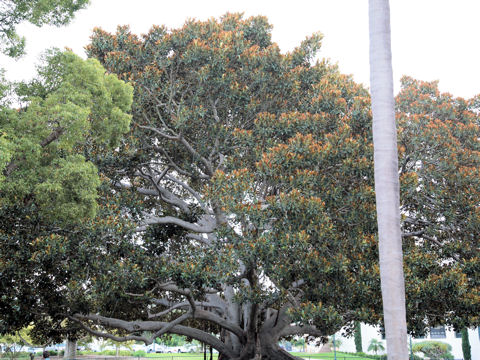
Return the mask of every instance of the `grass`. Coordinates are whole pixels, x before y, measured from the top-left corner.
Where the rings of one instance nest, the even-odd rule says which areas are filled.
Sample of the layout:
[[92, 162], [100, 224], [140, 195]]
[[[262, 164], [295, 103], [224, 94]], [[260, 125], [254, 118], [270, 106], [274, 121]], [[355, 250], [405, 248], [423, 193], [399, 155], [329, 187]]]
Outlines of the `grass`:
[[[333, 352], [327, 353], [323, 353], [313, 354], [301, 352], [293, 352], [290, 354], [306, 359], [325, 359], [327, 360], [334, 359], [334, 354]], [[336, 356], [337, 360], [352, 359], [362, 359], [362, 358], [356, 355], [349, 354], [336, 351]]]
[[[185, 360], [201, 360], [205, 359], [203, 353], [151, 353], [146, 355], [146, 357], [150, 358], [171, 359], [177, 360], [178, 359], [185, 358]], [[213, 359], [216, 360], [218, 356], [218, 354], [213, 354]], [[207, 359], [210, 359], [210, 355], [208, 351], [207, 354]]]
[[[145, 356], [149, 358], [172, 360], [183, 360], [181, 359], [190, 360], [204, 360], [203, 353], [152, 353]], [[81, 356], [78, 358], [88, 360], [89, 357], [93, 359], [106, 359], [110, 360], [115, 358], [114, 356], [98, 354], [92, 354], [85, 356]], [[30, 360], [30, 357], [16, 357], [15, 360]], [[55, 356], [51, 356], [50, 359], [52, 360], [63, 359], [63, 357], [58, 358]], [[213, 354], [213, 359], [217, 360], [219, 354]], [[7, 358], [1, 358], [0, 356], [0, 360], [10, 360]], [[207, 353], [207, 359], [210, 359], [210, 355], [211, 354]], [[121, 360], [124, 356], [119, 356], [118, 359]], [[41, 357], [35, 357], [35, 360], [41, 359]], [[128, 358], [132, 358], [133, 357], [128, 356]], [[139, 359], [145, 359], [144, 357]]]
[[[150, 353], [145, 355], [147, 358], [151, 358], [169, 360], [204, 360], [203, 353]], [[334, 352], [326, 353], [316, 353], [292, 352], [291, 355], [297, 356], [301, 358], [307, 359], [334, 360]], [[337, 352], [337, 360], [356, 359], [360, 360], [361, 358], [357, 356], [340, 352]], [[96, 357], [98, 359], [106, 358], [113, 359], [113, 356], [107, 356], [98, 354]], [[29, 358], [25, 357], [19, 357], [14, 360], [30, 360]], [[213, 353], [213, 359], [217, 360], [218, 354]], [[210, 359], [210, 355], [207, 351], [207, 359]], [[50, 358], [53, 360], [58, 359], [55, 356]], [[39, 357], [36, 357], [35, 360], [39, 360]], [[91, 356], [92, 358], [96, 355], [92, 354]], [[123, 359], [120, 355], [119, 360]], [[86, 360], [89, 358], [84, 358]], [[5, 360], [8, 358], [4, 358]]]
[[[147, 357], [152, 358], [166, 359], [173, 360], [179, 360], [183, 359], [188, 360], [204, 360], [203, 354], [192, 354], [186, 353], [182, 354], [170, 353], [165, 354], [165, 353], [153, 353], [151, 354], [147, 354]], [[291, 354], [298, 357], [306, 359], [317, 359], [334, 360], [334, 353], [316, 353], [292, 352]], [[337, 352], [337, 360], [352, 359], [352, 360], [357, 359], [359, 360], [363, 358], [358, 356], [341, 352]], [[213, 359], [216, 360], [218, 355], [219, 354], [213, 354]], [[210, 355], [211, 354], [207, 353], [207, 359], [210, 359]]]
[[[183, 353], [178, 354], [172, 353], [163, 354], [157, 353], [159, 354], [147, 354], [147, 357], [151, 357], [168, 360], [179, 360], [183, 359], [188, 360], [204, 360], [203, 354], [181, 354]], [[297, 356], [301, 358], [308, 359], [330, 360], [334, 360], [334, 353], [316, 353], [292, 352], [291, 355]], [[337, 360], [344, 360], [353, 359], [351, 360], [357, 359], [359, 360], [364, 358], [355, 355], [339, 352], [336, 353]], [[213, 359], [217, 360], [217, 354], [213, 354]], [[209, 353], [207, 353], [207, 359], [211, 359]]]

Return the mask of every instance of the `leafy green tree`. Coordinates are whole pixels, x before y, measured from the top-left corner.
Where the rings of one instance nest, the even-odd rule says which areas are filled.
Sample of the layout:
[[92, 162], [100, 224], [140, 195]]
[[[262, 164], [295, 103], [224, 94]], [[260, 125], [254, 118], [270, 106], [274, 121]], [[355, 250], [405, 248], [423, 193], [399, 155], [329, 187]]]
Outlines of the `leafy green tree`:
[[356, 323], [355, 321], [354, 337], [356, 352], [363, 352], [362, 341], [361, 327], [361, 323], [357, 321]]
[[15, 359], [19, 356], [18, 351], [19, 347], [21, 349], [25, 344], [25, 343], [22, 339], [18, 334], [7, 334], [0, 337], [0, 344], [4, 350], [4, 354], [1, 354], [11, 359]]
[[170, 347], [174, 347], [183, 346], [186, 342], [186, 341], [185, 337], [174, 334], [169, 335], [171, 336], [165, 335], [163, 337], [159, 338], [156, 339], [156, 343], [161, 344], [163, 344]]
[[37, 26], [41, 26], [46, 24], [59, 26], [67, 24], [73, 17], [75, 12], [83, 8], [88, 4], [89, 0], [3, 0], [0, 6], [0, 50], [5, 54], [11, 57], [18, 57], [23, 55], [25, 46], [25, 38], [18, 35], [16, 31], [16, 26], [22, 22], [29, 22]]
[[0, 347], [3, 348], [3, 352], [2, 357], [6, 357], [12, 359], [17, 358], [21, 356], [21, 352], [25, 346], [34, 346], [34, 342], [32, 341], [31, 334], [32, 326], [31, 326], [20, 329], [14, 333], [1, 335], [0, 338]]
[[91, 254], [82, 253], [82, 244], [86, 244], [95, 231], [100, 231], [100, 226], [91, 222], [97, 214], [110, 215], [114, 211], [101, 209], [98, 204], [101, 196], [101, 178], [96, 167], [91, 160], [93, 152], [103, 153], [116, 146], [122, 134], [129, 130], [130, 116], [126, 113], [130, 108], [132, 100], [132, 87], [119, 80], [113, 75], [107, 75], [97, 60], [83, 60], [72, 53], [54, 51], [49, 54], [39, 76], [33, 83], [16, 86], [23, 105], [20, 109], [14, 109], [6, 105], [0, 109], [0, 131], [3, 135], [3, 146], [10, 150], [3, 162], [0, 170], [3, 176], [0, 182], [0, 271], [2, 275], [0, 281], [0, 333], [13, 333], [35, 321], [32, 337], [40, 343], [52, 340], [52, 332], [56, 341], [69, 337], [68, 331], [64, 332], [65, 308], [68, 298], [62, 295], [69, 291], [83, 291], [77, 283], [71, 282], [71, 274], [80, 271]]
[[330, 337], [329, 340], [329, 342], [334, 349], [338, 351], [342, 344], [342, 340], [338, 339], [339, 338], [333, 339], [333, 337]]
[[471, 352], [471, 348], [469, 339], [468, 330], [467, 328], [463, 328], [461, 331], [462, 341], [462, 351], [464, 360], [470, 360], [472, 359]]
[[[458, 328], [475, 325], [480, 303], [479, 288], [480, 253], [475, 239], [480, 219], [477, 212], [480, 160], [478, 114], [479, 104], [478, 97], [466, 100], [439, 91], [437, 82], [424, 82], [406, 77], [402, 78], [402, 88], [397, 98], [397, 115], [399, 130], [399, 162], [401, 181], [403, 244], [406, 267], [407, 315], [411, 331], [420, 335], [425, 332], [424, 318], [429, 316], [428, 307], [439, 312], [432, 319], [432, 326], [443, 322]], [[416, 306], [420, 301], [425, 306]]]
[[438, 341], [425, 341], [414, 344], [412, 348], [415, 353], [422, 352], [424, 356], [429, 358], [436, 359], [444, 360], [453, 359], [453, 357], [450, 352], [452, 348], [449, 344]]
[[305, 338], [296, 338], [292, 339], [292, 345], [298, 348], [302, 347], [302, 351], [305, 351], [305, 347], [306, 343]]
[[377, 340], [378, 339], [371, 339], [371, 340], [367, 349], [367, 351], [374, 351], [376, 355], [378, 351], [384, 351], [385, 349], [382, 342]]
[[87, 334], [87, 335], [82, 337], [77, 340], [77, 345], [85, 349], [86, 350], [91, 350], [92, 344], [94, 339], [93, 338], [91, 335], [92, 334]]
[[108, 346], [114, 346], [115, 348], [115, 356], [118, 357], [119, 355], [120, 348], [123, 347], [127, 348], [128, 350], [132, 350], [134, 345], [135, 341], [131, 340], [131, 341], [118, 342], [111, 339], [106, 339], [101, 342], [100, 347], [101, 350], [105, 349]]
[[[373, 196], [367, 91], [325, 61], [310, 64], [320, 46], [320, 35], [307, 39], [294, 52], [283, 55], [270, 38], [270, 26], [262, 16], [243, 20], [240, 15], [228, 14], [219, 21], [187, 22], [183, 28], [171, 30], [156, 26], [141, 39], [122, 26], [114, 35], [97, 29], [88, 48], [89, 54], [101, 60], [108, 70], [133, 83], [135, 87], [134, 119], [131, 136], [115, 156], [119, 168], [109, 174], [117, 191], [143, 198], [142, 212], [137, 218], [137, 231], [141, 232], [145, 250], [137, 249], [139, 277], [132, 289], [124, 288], [150, 315], [137, 322], [139, 332], [152, 324], [147, 319], [156, 320], [156, 336], [168, 332], [191, 337], [216, 348], [224, 359], [249, 359], [259, 355], [273, 359], [292, 359], [291, 355], [278, 348], [279, 339], [296, 335], [320, 336], [334, 332], [357, 318], [377, 322], [379, 301], [371, 301], [379, 290], [375, 262], [376, 245], [374, 237], [375, 217], [371, 215]], [[119, 326], [131, 334], [125, 338], [137, 336], [117, 314], [108, 315], [98, 308], [90, 313], [74, 314], [74, 318], [96, 331], [95, 321], [106, 327]]]

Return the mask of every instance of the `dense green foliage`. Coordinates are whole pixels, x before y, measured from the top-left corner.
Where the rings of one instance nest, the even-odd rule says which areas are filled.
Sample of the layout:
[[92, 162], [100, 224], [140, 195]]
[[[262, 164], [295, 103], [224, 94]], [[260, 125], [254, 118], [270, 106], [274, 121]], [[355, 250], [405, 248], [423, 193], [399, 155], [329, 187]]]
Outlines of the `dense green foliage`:
[[[407, 317], [414, 332], [423, 333], [425, 328], [419, 326], [426, 317], [430, 317], [433, 325], [448, 323], [459, 329], [471, 323], [477, 324], [480, 304], [480, 250], [478, 246], [478, 238], [480, 226], [480, 214], [478, 206], [480, 183], [480, 132], [478, 112], [480, 104], [478, 97], [466, 100], [439, 92], [436, 82], [430, 83], [418, 81], [405, 77], [402, 81], [402, 89], [397, 97], [397, 115], [399, 130], [400, 169], [404, 240], [403, 246], [404, 250], [407, 303]], [[435, 309], [434, 314], [428, 309]]]
[[19, 36], [16, 31], [16, 26], [22, 22], [29, 22], [37, 26], [41, 26], [47, 24], [59, 26], [67, 24], [73, 17], [75, 12], [83, 8], [88, 4], [88, 0], [3, 0], [0, 5], [0, 51], [9, 56], [16, 57], [23, 55], [25, 46], [25, 38]]
[[[262, 18], [242, 19], [230, 14], [218, 22], [189, 22], [181, 29], [171, 31], [157, 27], [140, 39], [123, 27], [114, 36], [97, 29], [88, 50], [111, 71], [135, 83], [135, 125], [123, 156], [117, 160], [132, 177], [123, 187], [149, 197], [143, 208], [144, 220], [139, 219], [146, 241], [157, 254], [169, 257], [167, 263], [155, 258], [153, 279], [191, 289], [219, 288], [220, 284], [231, 285], [235, 301], [242, 307], [257, 306], [268, 314], [285, 308], [290, 319], [329, 332], [356, 319], [371, 323], [379, 321], [380, 308], [373, 199], [369, 100], [367, 92], [327, 63], [309, 64], [319, 46], [319, 37], [312, 37], [290, 54], [282, 55], [269, 40], [269, 28]], [[436, 85], [405, 78], [398, 102], [403, 224], [405, 243], [409, 329], [416, 334], [423, 333], [431, 325], [444, 322], [457, 326], [478, 322], [478, 265], [476, 197], [470, 185], [480, 179], [475, 174], [479, 167], [477, 114], [478, 100], [464, 101], [438, 92]], [[159, 288], [148, 296], [163, 298]], [[161, 238], [165, 245], [154, 245]], [[223, 297], [229, 291], [222, 287]], [[138, 268], [145, 271], [145, 262]]]
[[88, 253], [82, 253], [82, 244], [97, 242], [95, 236], [102, 228], [92, 221], [96, 216], [111, 214], [98, 206], [101, 199], [101, 179], [94, 162], [96, 153], [109, 152], [117, 145], [121, 135], [129, 130], [130, 116], [125, 112], [130, 109], [132, 98], [132, 88], [112, 75], [106, 75], [98, 61], [92, 59], [85, 61], [70, 52], [50, 52], [38, 78], [33, 83], [16, 85], [16, 93], [21, 97], [22, 107], [16, 110], [5, 104], [0, 110], [0, 130], [3, 135], [2, 147], [9, 150], [0, 170], [3, 176], [0, 182], [0, 313], [0, 333], [11, 332], [26, 326], [35, 319], [37, 327], [33, 331], [34, 337], [47, 331], [54, 332], [60, 328], [60, 322], [66, 317], [58, 312], [65, 312], [67, 290], [74, 290], [75, 284], [71, 275], [83, 271], [88, 258], [96, 255], [89, 246]]
[[[369, 103], [367, 91], [326, 62], [310, 63], [320, 46], [320, 36], [315, 35], [290, 54], [283, 55], [270, 39], [270, 27], [263, 17], [244, 19], [237, 15], [226, 15], [221, 21], [187, 22], [183, 28], [171, 31], [157, 26], [140, 39], [121, 26], [114, 35], [96, 29], [88, 50], [110, 71], [133, 82], [135, 89], [133, 131], [115, 161], [120, 167], [109, 176], [124, 183], [116, 185], [144, 198], [143, 217], [138, 219], [139, 229], [143, 229], [144, 251], [140, 246], [136, 251], [140, 260], [135, 289], [118, 289], [124, 293], [143, 293], [144, 306], [163, 298], [173, 304], [185, 298], [185, 290], [172, 297], [164, 290], [176, 287], [193, 291], [195, 301], [213, 302], [205, 292], [209, 287], [225, 299], [228, 312], [210, 308], [211, 312], [246, 330], [244, 337], [226, 332], [222, 325], [215, 330], [235, 352], [240, 341], [241, 356], [251, 356], [259, 332], [278, 338], [283, 335], [331, 333], [355, 319], [377, 323], [380, 318], [376, 259], [375, 224], [372, 183]], [[192, 310], [197, 320], [202, 320], [198, 310]], [[169, 321], [179, 316], [167, 311]], [[115, 320], [102, 318], [102, 323], [107, 325]], [[290, 326], [293, 319], [303, 326]], [[163, 288], [154, 284], [173, 284]], [[156, 310], [168, 310], [168, 304]], [[276, 348], [275, 340], [267, 345]], [[235, 312], [245, 314], [242, 320]]]
[[362, 342], [361, 323], [357, 321], [356, 323], [355, 321], [354, 337], [356, 352], [363, 352]]
[[463, 360], [470, 360], [472, 359], [471, 352], [471, 348], [469, 339], [468, 330], [467, 328], [464, 328], [461, 330], [462, 346]]
[[84, 220], [95, 216], [97, 205], [97, 189], [100, 183], [95, 165], [87, 161], [81, 151], [86, 144], [103, 148], [107, 146], [112, 147], [117, 144], [121, 135], [129, 130], [130, 116], [125, 113], [131, 105], [131, 88], [126, 86], [113, 75], [104, 75], [103, 69], [96, 60], [83, 61], [72, 53], [60, 53], [51, 55], [48, 59], [48, 64], [42, 71], [42, 78], [30, 84], [19, 86], [19, 92], [27, 103], [24, 108], [16, 110], [5, 107], [0, 110], [0, 128], [3, 134], [2, 145], [7, 150], [4, 154], [3, 166], [0, 170], [9, 180], [0, 182], [1, 198], [1, 206], [17, 206], [22, 199], [34, 196], [36, 209], [42, 216], [53, 220], [70, 221]]
[[0, 347], [2, 350], [1, 352], [3, 356], [1, 357], [5, 357], [14, 358], [20, 356], [20, 352], [17, 348], [25, 346], [24, 342], [18, 334], [6, 334], [1, 336], [0, 337]]

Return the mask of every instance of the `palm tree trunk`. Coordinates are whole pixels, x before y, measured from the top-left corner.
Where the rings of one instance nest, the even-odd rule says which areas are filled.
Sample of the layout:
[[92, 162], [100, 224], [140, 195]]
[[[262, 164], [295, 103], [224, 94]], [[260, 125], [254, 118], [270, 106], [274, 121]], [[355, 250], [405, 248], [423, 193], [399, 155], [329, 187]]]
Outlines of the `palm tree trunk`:
[[379, 248], [380, 270], [383, 305], [388, 360], [408, 360], [408, 353], [406, 326], [405, 295], [400, 220], [399, 182], [398, 173], [398, 160], [393, 90], [393, 80], [390, 37], [390, 13], [388, 0], [369, 0], [370, 56], [370, 70], [373, 122], [374, 162], [378, 229], [379, 235]]

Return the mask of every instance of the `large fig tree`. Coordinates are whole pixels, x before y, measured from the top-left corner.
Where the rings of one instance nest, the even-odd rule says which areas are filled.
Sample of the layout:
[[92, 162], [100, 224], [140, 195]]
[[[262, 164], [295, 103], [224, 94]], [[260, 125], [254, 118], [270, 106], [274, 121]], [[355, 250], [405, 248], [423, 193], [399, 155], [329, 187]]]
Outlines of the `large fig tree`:
[[111, 161], [109, 176], [116, 192], [133, 194], [143, 204], [128, 216], [136, 223], [136, 250], [129, 263], [136, 257], [128, 276], [138, 275], [133, 282], [123, 281], [117, 295], [144, 311], [138, 321], [128, 322], [116, 312], [103, 312], [99, 303], [87, 313], [77, 313], [71, 317], [99, 334], [101, 328], [117, 328], [132, 335], [123, 338], [142, 339], [141, 331], [149, 330], [153, 337], [166, 333], [175, 333], [199, 340], [216, 348], [224, 359], [288, 359], [293, 357], [279, 348], [278, 339], [296, 335], [325, 336], [356, 320], [378, 321], [378, 270], [375, 260], [375, 224], [372, 180], [369, 100], [367, 91], [325, 61], [312, 63], [320, 45], [321, 35], [314, 35], [289, 54], [282, 54], [270, 35], [270, 26], [263, 17], [244, 18], [229, 14], [219, 20], [187, 22], [183, 28], [172, 30], [157, 26], [140, 38], [121, 26], [115, 35], [96, 29], [87, 53], [99, 59], [108, 70], [133, 83], [135, 88], [134, 112], [131, 134]]
[[[217, 21], [189, 21], [179, 30], [155, 27], [140, 38], [121, 26], [115, 35], [97, 29], [87, 50], [109, 70], [135, 85], [134, 115], [132, 133], [112, 159], [108, 159], [110, 179], [116, 192], [128, 194], [139, 203], [127, 217], [135, 222], [137, 235], [132, 238], [133, 255], [116, 263], [114, 287], [115, 300], [135, 304], [135, 315], [107, 310], [101, 300], [87, 313], [77, 313], [71, 317], [99, 335], [112, 336], [102, 331], [113, 327], [131, 335], [118, 338], [149, 340], [166, 332], [185, 335], [216, 347], [225, 359], [280, 359], [293, 357], [277, 347], [280, 338], [296, 335], [319, 336], [330, 334], [356, 320], [372, 323], [382, 322], [375, 235], [376, 227], [373, 184], [370, 105], [368, 92], [325, 61], [313, 63], [321, 42], [319, 34], [308, 39], [292, 52], [284, 55], [270, 39], [270, 26], [261, 16], [247, 19], [230, 14]], [[411, 226], [426, 214], [424, 208], [415, 208], [409, 196], [402, 206], [409, 269], [406, 289], [423, 286], [436, 296], [409, 295], [409, 329], [418, 333], [441, 321], [457, 326], [476, 321], [471, 290], [479, 287], [472, 270], [478, 266], [478, 250], [465, 257], [453, 258], [418, 239], [427, 234]], [[410, 164], [402, 169], [402, 191], [418, 194], [424, 202], [431, 195], [430, 188], [418, 187], [421, 167], [401, 148], [401, 161]], [[420, 270], [418, 262], [430, 255], [432, 269], [452, 268], [443, 279], [449, 286], [433, 283], [431, 273]], [[410, 139], [420, 145], [424, 128], [413, 130], [415, 123], [408, 112], [402, 132], [414, 131], [417, 137]], [[432, 312], [431, 303], [456, 293], [455, 299]], [[417, 159], [429, 157], [430, 152], [418, 152], [418, 145], [411, 148]], [[460, 142], [452, 151], [461, 155], [469, 144]], [[442, 206], [464, 206], [439, 197]], [[429, 227], [437, 238], [444, 235], [444, 229]], [[472, 101], [468, 110], [473, 123], [476, 103]], [[465, 236], [475, 236], [471, 228], [459, 228]], [[143, 329], [151, 332], [150, 339], [140, 335]], [[127, 278], [123, 267], [130, 265]], [[410, 106], [404, 98], [402, 106]]]

